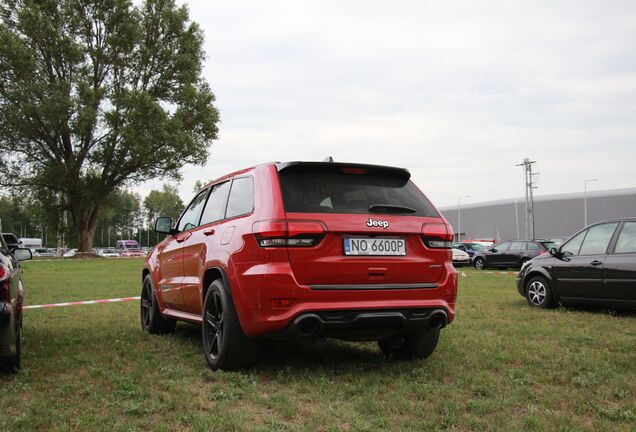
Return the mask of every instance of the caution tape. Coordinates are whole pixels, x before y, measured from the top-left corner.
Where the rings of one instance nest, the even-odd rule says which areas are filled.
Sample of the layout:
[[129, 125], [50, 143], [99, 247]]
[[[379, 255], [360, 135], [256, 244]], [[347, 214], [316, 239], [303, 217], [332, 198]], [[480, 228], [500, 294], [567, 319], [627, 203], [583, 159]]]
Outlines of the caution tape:
[[60, 307], [96, 304], [107, 303], [111, 303], [131, 301], [139, 300], [141, 297], [123, 297], [125, 298], [102, 299], [96, 300], [78, 301], [59, 303], [46, 304], [34, 305], [29, 305], [23, 306], [23, 309], [38, 309]]

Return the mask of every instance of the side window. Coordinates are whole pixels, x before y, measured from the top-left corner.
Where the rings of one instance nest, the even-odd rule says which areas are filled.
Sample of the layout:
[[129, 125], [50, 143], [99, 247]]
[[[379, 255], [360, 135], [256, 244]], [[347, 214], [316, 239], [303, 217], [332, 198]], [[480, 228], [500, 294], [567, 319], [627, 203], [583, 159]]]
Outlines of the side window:
[[503, 251], [507, 250], [510, 244], [510, 242], [503, 242], [505, 243], [501, 243], [492, 247], [492, 249], [496, 249], [498, 251]]
[[206, 189], [197, 195], [185, 211], [182, 216], [177, 227], [180, 232], [188, 230], [197, 227], [199, 224], [199, 220], [205, 201], [208, 190]]
[[636, 222], [625, 222], [623, 228], [616, 244], [615, 253], [636, 253]]
[[516, 242], [512, 242], [510, 247], [509, 250], [520, 250], [524, 249], [524, 242], [518, 241], [514, 241]]
[[580, 250], [580, 255], [589, 255], [602, 254], [606, 253], [607, 248], [610, 242], [618, 223], [610, 223], [606, 224], [603, 224], [591, 227], [588, 231]]
[[527, 249], [530, 250], [542, 250], [543, 248], [536, 243], [534, 242], [527, 242]]
[[252, 177], [235, 178], [232, 185], [227, 207], [226, 217], [229, 218], [246, 214], [251, 213], [254, 207], [254, 185]]
[[202, 225], [224, 219], [227, 200], [231, 182], [227, 181], [216, 185], [212, 189], [203, 213], [201, 220]]
[[566, 243], [561, 247], [561, 251], [564, 256], [569, 256], [578, 255], [582, 242], [586, 235], [588, 231], [586, 230], [580, 233]]

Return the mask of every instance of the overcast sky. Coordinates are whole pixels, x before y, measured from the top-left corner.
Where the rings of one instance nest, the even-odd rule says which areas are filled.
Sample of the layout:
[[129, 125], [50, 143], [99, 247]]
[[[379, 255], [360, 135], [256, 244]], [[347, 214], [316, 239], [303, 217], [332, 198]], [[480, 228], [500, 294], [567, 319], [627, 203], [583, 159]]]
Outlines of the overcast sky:
[[[599, 178], [589, 190], [636, 187], [636, 3], [632, 1], [507, 1], [491, 2], [459, 1], [245, 1], [187, 0], [192, 20], [199, 22], [205, 32], [207, 59], [205, 75], [216, 95], [221, 117], [219, 140], [214, 141], [208, 163], [203, 167], [185, 166], [180, 188], [184, 201], [190, 200], [195, 179], [211, 179], [244, 167], [275, 160], [320, 160], [329, 155], [340, 161], [395, 165], [410, 169], [414, 181], [438, 207], [455, 205], [460, 194], [465, 204], [524, 195], [523, 170], [516, 166], [525, 156], [537, 161], [539, 194], [582, 192], [584, 178]], [[136, 189], [143, 194], [163, 183], [155, 180]]]

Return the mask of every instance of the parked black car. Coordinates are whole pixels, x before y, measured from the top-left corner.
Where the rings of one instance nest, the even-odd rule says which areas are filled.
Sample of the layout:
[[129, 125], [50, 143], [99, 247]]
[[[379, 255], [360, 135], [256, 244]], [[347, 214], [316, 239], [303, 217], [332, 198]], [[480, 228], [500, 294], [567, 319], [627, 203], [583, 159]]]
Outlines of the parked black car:
[[473, 264], [476, 269], [481, 270], [494, 267], [501, 268], [508, 268], [513, 267], [520, 268], [524, 263], [537, 256], [547, 253], [549, 249], [555, 246], [552, 242], [545, 240], [516, 240], [514, 241], [507, 241], [494, 245], [486, 251], [476, 252], [473, 257]]
[[517, 288], [520, 294], [526, 298], [530, 306], [541, 308], [555, 307], [559, 302], [568, 303], [583, 303], [614, 307], [636, 308], [636, 217], [597, 223], [587, 227], [573, 236], [560, 247], [551, 249], [549, 253], [532, 260], [523, 267], [517, 277]]
[[471, 258], [478, 252], [485, 251], [488, 249], [486, 247], [478, 243], [463, 242], [461, 243], [454, 243], [452, 246], [453, 248], [461, 250], [469, 254]]
[[29, 249], [17, 248], [10, 252], [4, 237], [0, 235], [0, 371], [4, 368], [11, 370], [16, 370], [20, 368], [21, 332], [21, 321], [23, 296], [22, 273], [19, 261], [31, 259], [31, 253]]

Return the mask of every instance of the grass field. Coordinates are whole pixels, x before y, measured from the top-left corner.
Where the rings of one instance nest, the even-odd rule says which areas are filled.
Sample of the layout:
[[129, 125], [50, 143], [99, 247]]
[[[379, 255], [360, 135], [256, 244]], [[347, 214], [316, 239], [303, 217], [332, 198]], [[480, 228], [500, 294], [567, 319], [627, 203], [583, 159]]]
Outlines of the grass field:
[[[549, 311], [531, 310], [514, 289], [514, 276], [466, 271], [460, 282], [457, 320], [443, 332], [437, 350], [427, 361], [393, 362], [383, 358], [375, 344], [354, 344], [330, 340], [271, 344], [255, 367], [241, 373], [211, 372], [201, 354], [200, 328], [180, 323], [174, 335], [149, 336], [139, 331], [138, 302], [104, 304], [24, 311], [23, 368], [17, 376], [0, 372], [0, 430], [240, 430], [285, 431], [410, 430], [414, 431], [453, 430], [635, 431], [636, 419], [636, 313], [615, 313], [565, 308]], [[26, 303], [31, 304], [139, 295], [141, 260], [99, 260], [25, 263]]]

